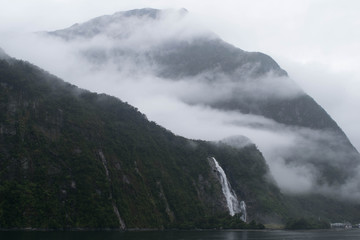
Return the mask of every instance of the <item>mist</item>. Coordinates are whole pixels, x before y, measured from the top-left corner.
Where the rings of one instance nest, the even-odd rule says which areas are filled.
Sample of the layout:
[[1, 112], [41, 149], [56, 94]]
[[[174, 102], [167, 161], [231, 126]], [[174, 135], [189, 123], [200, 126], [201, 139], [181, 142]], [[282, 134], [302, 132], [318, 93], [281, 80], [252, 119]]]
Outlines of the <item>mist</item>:
[[[183, 76], [175, 80], [161, 76], [162, 66], [153, 61], [150, 53], [166, 43], [184, 41], [190, 43], [198, 38], [217, 39], [217, 35], [195, 23], [191, 15], [186, 15], [182, 12], [169, 10], [156, 18], [140, 17], [125, 18], [121, 25], [113, 24], [107, 25], [108, 18], [97, 19], [101, 33], [92, 35], [97, 29], [80, 33], [85, 34], [86, 38], [78, 36], [76, 30], [77, 25], [73, 26], [73, 34], [67, 39], [61, 39], [62, 33], [58, 31], [57, 36], [50, 36], [44, 33], [25, 34], [17, 35], [12, 34], [2, 37], [1, 45], [8, 54], [31, 62], [73, 84], [91, 91], [113, 95], [136, 107], [151, 120], [179, 135], [192, 139], [199, 139], [213, 141], [220, 141], [229, 137], [246, 136], [250, 141], [240, 142], [238, 148], [254, 143], [264, 155], [269, 166], [271, 174], [283, 192], [293, 194], [319, 192], [334, 196], [340, 193], [346, 198], [353, 199], [360, 195], [360, 189], [358, 185], [360, 178], [353, 166], [344, 166], [348, 157], [345, 150], [339, 153], [336, 149], [346, 150], [345, 144], [338, 142], [335, 150], [326, 145], [338, 137], [336, 132], [289, 126], [261, 116], [232, 110], [223, 110], [210, 106], [214, 103], [235, 97], [248, 101], [257, 101], [267, 99], [291, 99], [304, 94], [304, 91], [287, 77], [280, 77], [271, 72], [254, 81], [248, 76], [252, 69], [238, 69], [230, 74], [216, 69], [203, 72], [194, 76]], [[315, 168], [315, 163], [321, 163], [322, 159], [331, 159], [327, 164], [335, 169], [344, 168], [349, 176], [334, 184], [326, 184], [318, 177], [329, 169]]]

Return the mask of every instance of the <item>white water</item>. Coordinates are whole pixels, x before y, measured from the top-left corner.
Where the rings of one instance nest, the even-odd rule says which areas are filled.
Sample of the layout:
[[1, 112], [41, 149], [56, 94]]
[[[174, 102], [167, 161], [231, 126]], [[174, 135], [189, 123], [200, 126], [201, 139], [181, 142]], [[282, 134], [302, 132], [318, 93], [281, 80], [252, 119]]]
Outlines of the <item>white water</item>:
[[[114, 212], [118, 219], [120, 228], [123, 229], [127, 228], [126, 227], [124, 220], [121, 217], [119, 211], [117, 207], [114, 199], [113, 198], [112, 191], [110, 191], [109, 196], [109, 198], [112, 202], [112, 204]], [[105, 170], [106, 176], [107, 181], [111, 184], [111, 181], [108, 168], [107, 165], [107, 161], [102, 151], [100, 149], [99, 152], [98, 152], [102, 162]]]
[[241, 201], [240, 204], [240, 209], [242, 213], [241, 220], [245, 222], [247, 221], [247, 218], [246, 205], [244, 201]]
[[217, 161], [214, 157], [210, 157], [214, 162], [217, 172], [219, 173], [220, 181], [222, 188], [223, 193], [226, 199], [228, 209], [231, 216], [233, 216], [238, 213], [242, 212], [242, 216], [241, 218], [245, 223], [246, 221], [246, 206], [244, 201], [243, 200], [240, 204], [234, 191], [232, 190], [229, 182], [224, 171]]

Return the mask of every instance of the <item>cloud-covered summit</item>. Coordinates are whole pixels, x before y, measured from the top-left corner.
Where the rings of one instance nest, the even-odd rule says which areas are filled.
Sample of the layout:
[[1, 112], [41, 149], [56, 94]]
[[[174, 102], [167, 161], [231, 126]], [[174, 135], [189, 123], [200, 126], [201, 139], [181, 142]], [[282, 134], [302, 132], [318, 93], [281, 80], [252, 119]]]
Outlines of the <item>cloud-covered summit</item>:
[[[170, 16], [175, 19], [179, 20], [185, 17], [187, 13], [187, 9], [172, 10], [174, 9], [163, 10], [148, 8], [144, 8], [142, 9], [136, 9], [128, 11], [122, 11], [109, 15], [100, 16], [83, 23], [77, 23], [68, 28], [54, 31], [49, 33], [50, 34], [61, 37], [67, 40], [81, 39], [87, 38], [87, 39], [95, 37], [101, 34], [105, 34], [108, 37], [118, 39], [123, 39], [128, 37], [144, 25], [144, 20], [154, 25], [154, 22], [160, 22]], [[153, 31], [157, 31], [154, 27]], [[139, 30], [145, 30], [144, 28]]]
[[147, 62], [154, 61], [158, 64], [164, 65], [163, 77], [177, 78], [187, 75], [193, 76], [208, 71], [221, 71], [228, 74], [236, 74], [238, 78], [241, 73], [260, 75], [271, 71], [280, 76], [288, 75], [271, 57], [259, 52], [246, 52], [223, 41], [215, 34], [198, 24], [194, 24], [194, 20], [185, 9], [175, 10], [170, 9], [164, 10], [145, 8], [116, 13], [95, 18], [83, 23], [74, 25], [68, 28], [47, 33], [50, 35], [73, 41], [87, 41], [92, 43], [92, 49], [87, 49], [87, 57], [93, 57], [93, 62], [99, 58], [111, 58], [115, 61], [122, 62], [121, 55], [137, 57], [148, 57]]
[[[75, 25], [69, 28], [39, 35], [27, 41], [33, 45], [32, 54], [42, 61], [39, 65], [50, 70], [64, 79], [89, 90], [111, 94], [131, 103], [147, 115], [149, 119], [155, 121], [177, 134], [192, 138], [210, 140], [220, 140], [230, 136], [243, 135], [249, 137], [263, 152], [275, 179], [283, 190], [296, 193], [322, 190], [329, 193], [331, 189], [340, 189], [345, 192], [360, 192], [353, 183], [359, 179], [356, 172], [359, 162], [359, 155], [342, 131], [321, 106], [305, 93], [298, 86], [272, 58], [264, 54], [244, 51], [223, 41], [215, 34], [200, 25], [188, 14], [170, 10], [141, 9], [99, 17], [84, 23]], [[289, 176], [299, 181], [289, 181]]]

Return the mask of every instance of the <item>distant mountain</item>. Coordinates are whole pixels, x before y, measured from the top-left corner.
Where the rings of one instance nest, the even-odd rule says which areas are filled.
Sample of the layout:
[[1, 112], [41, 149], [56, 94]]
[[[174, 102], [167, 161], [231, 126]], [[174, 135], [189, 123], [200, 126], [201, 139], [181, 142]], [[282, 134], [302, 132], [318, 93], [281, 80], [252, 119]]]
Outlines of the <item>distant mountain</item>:
[[[280, 76], [287, 76], [287, 73], [271, 58], [264, 54], [256, 52], [246, 52], [224, 42], [209, 31], [203, 30], [204, 31], [190, 41], [182, 41], [182, 36], [177, 40], [172, 38], [174, 35], [162, 37], [160, 32], [153, 31], [160, 36], [152, 36], [155, 40], [146, 51], [142, 52], [143, 56], [139, 56], [139, 50], [131, 47], [126, 48], [114, 45], [109, 52], [107, 46], [91, 49], [85, 49], [84, 54], [94, 62], [113, 61], [121, 64], [122, 57], [144, 57], [146, 61], [153, 61], [161, 66], [161, 70], [158, 74], [164, 77], [176, 79], [182, 77], [196, 75], [202, 72], [215, 70], [227, 73], [232, 73], [242, 68], [251, 68], [251, 76], [255, 77], [262, 75], [271, 71]], [[146, 39], [146, 32], [142, 37], [140, 31], [164, 21], [168, 15], [172, 16], [171, 20], [176, 21], [186, 16], [187, 12], [185, 9], [177, 10], [162, 10], [145, 8], [122, 12], [118, 12], [112, 15], [107, 15], [98, 17], [81, 24], [75, 24], [69, 28], [48, 32], [49, 35], [60, 37], [69, 41], [74, 40], [81, 40], [92, 39], [104, 35], [120, 43], [121, 41], [132, 40], [134, 35], [141, 35], [138, 37]], [[175, 23], [171, 22], [170, 25]]]
[[[179, 81], [200, 82], [206, 89], [210, 89], [208, 95], [204, 97], [201, 91], [194, 94], [193, 98], [183, 99], [185, 103], [192, 105], [206, 105], [212, 108], [226, 111], [239, 112], [243, 114], [259, 116], [276, 121], [272, 126], [257, 126], [272, 131], [290, 133], [296, 135], [296, 142], [271, 157], [275, 159], [281, 159], [291, 167], [305, 167], [310, 171], [315, 173], [315, 181], [318, 186], [322, 187], [342, 185], [356, 176], [360, 161], [360, 156], [347, 137], [337, 124], [319, 104], [296, 85], [272, 58], [262, 53], [244, 51], [225, 42], [209, 31], [201, 29], [192, 30], [192, 26], [185, 21], [187, 14], [185, 10], [171, 10], [139, 9], [98, 17], [84, 23], [75, 25], [69, 28], [47, 33], [51, 35], [71, 42], [79, 41], [84, 44], [78, 50], [88, 62], [98, 67], [111, 63], [118, 67], [121, 72], [124, 64], [133, 65], [132, 73], [141, 69], [151, 69], [151, 73], [160, 78], [170, 81]], [[105, 38], [110, 44], [102, 44]], [[220, 90], [225, 93], [219, 95]]]
[[[77, 38], [91, 38], [96, 36], [107, 31], [110, 25], [114, 23], [123, 21], [129, 18], [142, 18], [154, 21], [161, 17], [164, 11], [148, 8], [143, 9], [137, 9], [124, 12], [119, 12], [112, 15], [107, 15], [95, 18], [87, 22], [80, 24], [77, 23], [66, 29], [53, 31], [51, 34], [61, 37], [67, 40], [73, 40]], [[116, 32], [106, 32], [112, 37], [121, 38], [127, 36], [127, 31], [131, 31], [130, 26], [125, 24], [120, 31]], [[188, 13], [187, 10], [183, 9], [176, 12], [181, 15]], [[172, 11], [171, 9], [167, 11]]]

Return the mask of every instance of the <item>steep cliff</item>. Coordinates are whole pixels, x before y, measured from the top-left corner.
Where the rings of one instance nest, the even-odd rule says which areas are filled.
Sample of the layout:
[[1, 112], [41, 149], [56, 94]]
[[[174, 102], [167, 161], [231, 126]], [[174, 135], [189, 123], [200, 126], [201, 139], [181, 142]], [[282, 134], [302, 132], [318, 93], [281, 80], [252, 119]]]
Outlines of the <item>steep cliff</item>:
[[220, 163], [224, 160], [233, 161], [239, 168], [237, 181], [242, 183], [235, 188], [241, 200], [251, 199], [253, 208], [249, 210], [250, 219], [254, 219], [259, 206], [267, 208], [266, 203], [261, 201], [260, 196], [267, 196], [275, 201], [278, 195], [271, 192], [276, 188], [265, 180], [268, 169], [260, 152], [252, 145], [239, 149], [220, 144], [191, 140], [176, 136], [169, 131], [148, 120], [135, 108], [115, 98], [102, 94], [96, 94], [80, 89], [57, 78], [28, 63], [12, 59], [0, 60], [0, 200], [0, 228], [26, 227], [47, 228], [184, 228], [199, 226], [215, 227], [206, 221], [229, 216], [221, 186], [207, 160], [208, 156], [216, 156]]

